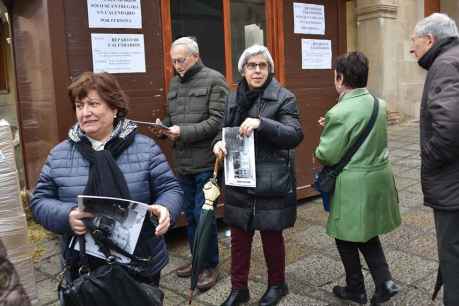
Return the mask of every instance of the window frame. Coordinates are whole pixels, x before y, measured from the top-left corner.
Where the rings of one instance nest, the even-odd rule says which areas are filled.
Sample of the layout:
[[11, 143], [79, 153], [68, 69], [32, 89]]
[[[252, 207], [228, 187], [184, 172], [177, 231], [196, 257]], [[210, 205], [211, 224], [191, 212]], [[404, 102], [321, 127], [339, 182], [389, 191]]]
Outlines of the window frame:
[[8, 64], [8, 51], [9, 45], [7, 41], [9, 29], [7, 23], [4, 23], [0, 18], [0, 28], [1, 26], [0, 35], [0, 94], [8, 94], [9, 92]]
[[[282, 15], [283, 17], [283, 5], [282, 1], [270, 0], [265, 0], [266, 32], [266, 44], [272, 55], [275, 65], [276, 75], [279, 81], [283, 84], [285, 80], [284, 59], [284, 41]], [[171, 11], [170, 0], [161, 0], [161, 13], [162, 25], [164, 77], [164, 86], [168, 90], [170, 80], [173, 75], [173, 69], [169, 54], [172, 41], [172, 34]], [[225, 68], [225, 77], [229, 86], [233, 89], [237, 87], [233, 74], [231, 28], [231, 0], [222, 0], [223, 14], [224, 45], [225, 51], [225, 56], [224, 60]]]

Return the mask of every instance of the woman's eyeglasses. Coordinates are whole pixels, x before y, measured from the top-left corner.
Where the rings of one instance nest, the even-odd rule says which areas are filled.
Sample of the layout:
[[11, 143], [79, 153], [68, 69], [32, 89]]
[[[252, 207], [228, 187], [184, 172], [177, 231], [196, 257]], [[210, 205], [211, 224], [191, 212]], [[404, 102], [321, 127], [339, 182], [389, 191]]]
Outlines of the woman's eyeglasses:
[[260, 70], [266, 70], [268, 67], [268, 63], [264, 62], [258, 63], [250, 62], [246, 64], [246, 68], [251, 71], [252, 71], [256, 70], [257, 66], [258, 66]]

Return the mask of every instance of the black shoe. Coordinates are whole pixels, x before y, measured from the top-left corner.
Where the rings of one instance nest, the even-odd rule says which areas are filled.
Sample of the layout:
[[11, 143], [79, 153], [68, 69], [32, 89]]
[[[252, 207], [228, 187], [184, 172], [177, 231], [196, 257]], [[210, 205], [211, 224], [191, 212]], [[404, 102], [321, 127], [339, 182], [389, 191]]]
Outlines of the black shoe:
[[391, 280], [390, 280], [383, 283], [382, 287], [376, 289], [375, 293], [371, 300], [371, 305], [378, 305], [379, 303], [383, 303], [389, 300], [398, 293], [400, 292], [400, 287]]
[[333, 290], [334, 295], [341, 299], [348, 300], [361, 304], [366, 304], [368, 300], [367, 297], [366, 292], [353, 292], [349, 291], [347, 287], [335, 286]]
[[268, 286], [268, 288], [260, 300], [259, 303], [260, 306], [272, 306], [277, 305], [277, 304], [282, 298], [283, 297], [288, 294], [288, 288], [287, 286], [284, 282], [283, 284]]
[[249, 301], [250, 299], [249, 290], [246, 288], [242, 288], [240, 289], [232, 289], [229, 296], [228, 297], [221, 305], [222, 306], [236, 306]]

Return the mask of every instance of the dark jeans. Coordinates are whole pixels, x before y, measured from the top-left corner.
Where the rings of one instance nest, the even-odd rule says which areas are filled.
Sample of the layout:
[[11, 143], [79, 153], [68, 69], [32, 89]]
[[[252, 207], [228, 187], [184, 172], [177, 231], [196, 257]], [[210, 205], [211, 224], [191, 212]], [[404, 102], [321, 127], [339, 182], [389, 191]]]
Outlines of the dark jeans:
[[[198, 224], [201, 212], [205, 199], [204, 200], [203, 186], [205, 185], [212, 175], [212, 171], [205, 171], [194, 175], [180, 175], [177, 177], [184, 192], [184, 209], [188, 224], [187, 229], [187, 233], [190, 249], [191, 251], [192, 249], [195, 231]], [[214, 220], [211, 229], [211, 234], [208, 249], [208, 257], [204, 264], [204, 268], [214, 268], [218, 265], [219, 261], [218, 241], [216, 220]]]
[[459, 305], [459, 232], [458, 228], [459, 220], [459, 211], [452, 211], [434, 210], [434, 214], [438, 249], [438, 254], [440, 265], [440, 269], [444, 288], [444, 306]]
[[384, 282], [392, 279], [389, 269], [378, 235], [368, 241], [363, 243], [359, 242], [352, 242], [335, 239], [336, 243], [346, 274], [346, 281], [348, 289], [353, 292], [361, 293], [365, 291], [364, 280], [359, 254], [359, 249], [366, 261], [375, 284], [375, 288], [380, 288]]
[[[247, 288], [248, 284], [248, 279], [250, 267], [251, 249], [254, 232], [247, 232], [241, 229], [235, 227], [231, 227], [231, 280], [232, 288], [235, 289]], [[282, 231], [260, 231], [265, 259], [268, 272], [268, 285], [277, 285], [285, 282], [285, 248]]]

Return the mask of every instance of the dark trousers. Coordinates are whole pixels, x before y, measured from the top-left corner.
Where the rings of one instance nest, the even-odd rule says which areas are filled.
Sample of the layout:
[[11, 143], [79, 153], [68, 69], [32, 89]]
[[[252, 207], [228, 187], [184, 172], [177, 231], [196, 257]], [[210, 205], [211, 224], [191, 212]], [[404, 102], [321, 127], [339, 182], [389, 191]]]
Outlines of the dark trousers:
[[444, 290], [444, 306], [459, 305], [459, 232], [458, 228], [459, 220], [459, 211], [452, 211], [434, 210], [434, 215], [438, 248], [438, 254], [440, 265], [440, 271], [443, 282]]
[[[250, 267], [251, 249], [254, 232], [247, 232], [235, 227], [231, 227], [231, 280], [232, 288], [235, 289], [247, 288], [248, 284], [248, 279]], [[277, 285], [285, 282], [285, 246], [282, 231], [260, 231], [265, 259], [268, 272], [268, 285]]]
[[391, 275], [378, 235], [370, 240], [364, 243], [358, 242], [352, 242], [335, 239], [336, 243], [346, 274], [346, 282], [349, 290], [355, 292], [360, 293], [365, 291], [364, 280], [359, 254], [359, 249], [366, 261], [375, 284], [375, 288], [380, 288], [384, 282], [391, 279]]
[[[178, 179], [184, 192], [184, 208], [187, 221], [187, 234], [189, 245], [191, 251], [193, 244], [195, 231], [198, 224], [201, 213], [202, 207], [205, 201], [204, 197], [203, 188], [212, 175], [212, 171], [206, 171], [193, 175], [181, 175], [177, 176]], [[208, 248], [208, 256], [204, 263], [204, 268], [215, 268], [219, 262], [219, 258], [218, 241], [216, 220], [213, 220]]]

